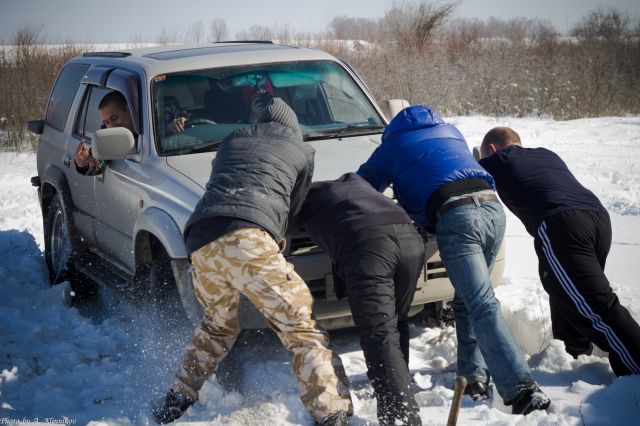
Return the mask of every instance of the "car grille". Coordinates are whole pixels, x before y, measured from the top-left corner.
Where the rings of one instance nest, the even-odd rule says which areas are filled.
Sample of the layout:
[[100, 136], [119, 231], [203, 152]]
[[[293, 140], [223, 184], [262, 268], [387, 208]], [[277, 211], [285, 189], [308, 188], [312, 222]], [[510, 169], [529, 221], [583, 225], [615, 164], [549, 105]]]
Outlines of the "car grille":
[[322, 252], [318, 246], [314, 244], [310, 237], [306, 236], [295, 236], [287, 240], [287, 247], [285, 250], [285, 256], [305, 255], [304, 254], [318, 253]]
[[326, 290], [325, 279], [316, 279], [307, 281], [307, 285], [309, 288], [314, 299], [325, 300], [327, 295]]
[[447, 276], [446, 270], [442, 261], [436, 261], [432, 262], [427, 262], [427, 281], [438, 278], [446, 278]]
[[[313, 242], [309, 236], [302, 234], [298, 234], [288, 238], [285, 250], [285, 256], [301, 256], [311, 254], [319, 254], [323, 251]], [[331, 282], [327, 282], [326, 279], [332, 280], [330, 275], [325, 278], [310, 279], [308, 276], [305, 280], [314, 298], [318, 300], [335, 300], [335, 296]], [[417, 287], [419, 289], [423, 288], [425, 283], [436, 279], [448, 278], [443, 262], [439, 259], [433, 259], [427, 262], [426, 278], [424, 272], [420, 275]], [[331, 274], [327, 269], [326, 274]]]

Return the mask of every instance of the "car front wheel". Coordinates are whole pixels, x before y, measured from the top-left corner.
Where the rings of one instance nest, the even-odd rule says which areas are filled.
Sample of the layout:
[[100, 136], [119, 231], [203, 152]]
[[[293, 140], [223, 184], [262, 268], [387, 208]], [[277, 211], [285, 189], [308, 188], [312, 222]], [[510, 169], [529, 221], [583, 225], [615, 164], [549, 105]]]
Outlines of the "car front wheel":
[[45, 238], [45, 260], [49, 273], [49, 277], [52, 284], [58, 284], [68, 280], [71, 289], [76, 300], [85, 299], [91, 297], [96, 294], [98, 288], [96, 284], [88, 278], [76, 271], [73, 263], [74, 249], [71, 234], [71, 228], [67, 216], [63, 207], [60, 195], [56, 194], [53, 198], [49, 206], [46, 216], [46, 220], [44, 224]]
[[164, 323], [182, 324], [188, 321], [188, 317], [182, 305], [176, 282], [171, 265], [171, 260], [164, 249], [159, 245], [154, 248], [154, 256], [153, 260], [142, 268], [140, 276], [143, 280], [143, 299], [146, 304], [157, 321]]
[[45, 225], [45, 257], [50, 279], [53, 284], [57, 284], [66, 280], [68, 275], [71, 257], [73, 250], [69, 232], [69, 224], [62, 206], [62, 203], [59, 195], [55, 195], [49, 207], [46, 218]]

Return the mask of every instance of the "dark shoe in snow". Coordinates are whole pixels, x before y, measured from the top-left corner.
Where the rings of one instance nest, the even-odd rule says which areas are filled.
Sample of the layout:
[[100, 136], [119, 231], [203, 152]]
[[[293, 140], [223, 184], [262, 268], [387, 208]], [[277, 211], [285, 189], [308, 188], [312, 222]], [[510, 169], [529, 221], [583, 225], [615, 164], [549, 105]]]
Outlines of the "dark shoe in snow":
[[526, 415], [535, 410], [544, 410], [551, 404], [549, 399], [536, 384], [528, 384], [523, 386], [520, 391], [513, 400], [509, 401], [506, 405], [512, 405], [512, 414], [519, 414]]
[[465, 387], [464, 394], [469, 396], [475, 401], [480, 401], [485, 400], [490, 398], [490, 388], [488, 382], [479, 381], [475, 381], [470, 383]]
[[152, 414], [156, 421], [161, 424], [169, 423], [179, 418], [195, 401], [176, 393], [170, 389], [166, 395], [162, 406], [153, 410]]
[[318, 422], [316, 424], [320, 426], [347, 426], [347, 417], [348, 417], [347, 413], [343, 411], [341, 411], [328, 415]]

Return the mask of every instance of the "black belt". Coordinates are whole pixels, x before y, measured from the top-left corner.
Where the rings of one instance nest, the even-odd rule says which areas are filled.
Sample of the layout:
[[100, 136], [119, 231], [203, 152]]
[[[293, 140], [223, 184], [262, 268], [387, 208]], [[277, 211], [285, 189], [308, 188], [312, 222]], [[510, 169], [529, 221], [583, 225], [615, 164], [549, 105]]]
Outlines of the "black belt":
[[489, 194], [485, 195], [472, 195], [448, 202], [441, 206], [438, 212], [442, 215], [451, 210], [460, 206], [468, 204], [477, 203], [481, 204], [487, 202], [497, 202], [499, 201], [497, 196], [493, 194]]

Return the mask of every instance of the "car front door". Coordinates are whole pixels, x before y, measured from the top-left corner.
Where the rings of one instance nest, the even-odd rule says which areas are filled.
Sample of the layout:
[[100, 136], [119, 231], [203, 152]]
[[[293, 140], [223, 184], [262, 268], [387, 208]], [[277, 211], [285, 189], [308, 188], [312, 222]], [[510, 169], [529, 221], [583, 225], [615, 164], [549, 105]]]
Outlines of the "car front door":
[[99, 103], [102, 98], [109, 90], [105, 88], [85, 84], [80, 87], [84, 89], [81, 102], [74, 120], [72, 130], [66, 145], [66, 162], [70, 163], [68, 174], [72, 198], [75, 206], [74, 219], [77, 228], [81, 234], [84, 242], [90, 247], [96, 247], [95, 224], [99, 213], [96, 203], [94, 187], [98, 176], [86, 176], [76, 171], [75, 162], [75, 153], [78, 146], [81, 142], [90, 148], [94, 132], [101, 128], [102, 122], [97, 112]]
[[[132, 115], [136, 132], [136, 145], [133, 151], [123, 159], [107, 161], [104, 173], [96, 177], [93, 188], [96, 212], [95, 231], [96, 243], [107, 256], [131, 272], [135, 272], [133, 231], [136, 221], [145, 207], [146, 198], [144, 188], [151, 184], [145, 174], [141, 160], [141, 154], [144, 141], [144, 136], [141, 131], [139, 107], [139, 86], [136, 78], [133, 74], [117, 69], [110, 73], [107, 83], [108, 88], [103, 95], [113, 90], [121, 92], [126, 98], [129, 110]], [[87, 109], [87, 116], [93, 116], [92, 120], [100, 120], [97, 107]]]
[[[138, 186], [132, 183], [140, 178], [140, 163], [124, 159], [108, 161], [103, 173], [95, 176], [84, 176], [74, 171], [72, 195], [77, 209], [77, 224], [81, 229], [84, 239], [93, 252], [97, 251], [100, 255], [107, 255], [108, 259], [133, 269], [132, 259], [132, 230], [141, 197]], [[73, 160], [76, 148], [81, 141], [91, 148], [94, 132], [104, 127], [98, 108], [101, 100], [114, 89], [108, 87], [85, 84], [86, 89], [75, 121], [72, 134], [73, 138], [67, 145], [67, 154], [71, 159], [71, 167], [75, 169]]]

